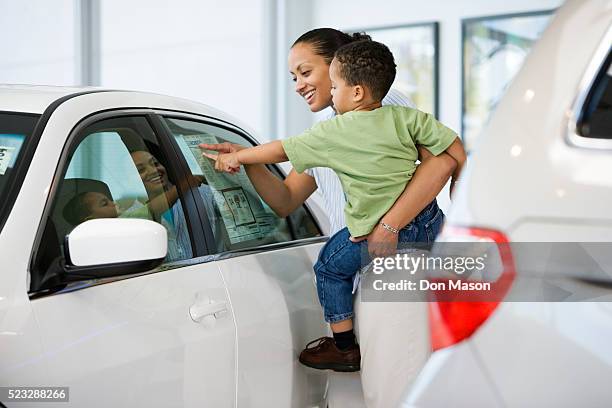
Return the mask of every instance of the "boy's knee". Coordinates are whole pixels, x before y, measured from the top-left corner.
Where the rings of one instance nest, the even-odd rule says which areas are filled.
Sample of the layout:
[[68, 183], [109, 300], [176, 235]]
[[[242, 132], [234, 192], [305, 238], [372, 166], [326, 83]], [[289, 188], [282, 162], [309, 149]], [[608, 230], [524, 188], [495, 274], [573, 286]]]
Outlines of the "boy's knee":
[[324, 266], [324, 265], [319, 258], [314, 265], [313, 268], [316, 276], [318, 276], [320, 275], [320, 271]]

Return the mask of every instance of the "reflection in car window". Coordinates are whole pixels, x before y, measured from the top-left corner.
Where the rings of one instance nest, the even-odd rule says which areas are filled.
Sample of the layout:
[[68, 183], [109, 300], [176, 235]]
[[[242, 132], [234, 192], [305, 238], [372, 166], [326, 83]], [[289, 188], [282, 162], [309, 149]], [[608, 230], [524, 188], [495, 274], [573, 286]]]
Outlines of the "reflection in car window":
[[[98, 122], [83, 130], [70, 150], [67, 169], [54, 197], [51, 213], [41, 245], [37, 263], [39, 271], [48, 275], [47, 271], [62, 262], [62, 248], [65, 237], [78, 224], [96, 218], [139, 218], [155, 221], [163, 225], [168, 233], [168, 245], [167, 262], [185, 259], [192, 257], [192, 247], [182, 204], [175, 182], [168, 173], [157, 138], [147, 120], [141, 117], [119, 117]], [[215, 214], [211, 208], [211, 218]]]
[[104, 191], [89, 191], [83, 186], [62, 209], [62, 213], [56, 212], [58, 222], [63, 219], [74, 226], [89, 219], [116, 217], [149, 219], [160, 223], [168, 230], [168, 249], [167, 262], [188, 258], [193, 255], [185, 219], [175, 183], [170, 177], [162, 161], [158, 146], [152, 130], [144, 118], [121, 118], [108, 120], [96, 124], [83, 132], [86, 136], [73, 153], [64, 181], [64, 185], [74, 184], [74, 180], [94, 180], [105, 185]]
[[227, 142], [249, 146], [252, 144], [244, 137], [235, 132], [219, 126], [182, 119], [166, 118], [165, 121], [171, 131], [193, 174], [204, 176], [212, 191], [212, 197], [203, 197], [204, 201], [213, 199], [219, 209], [220, 216], [215, 223], [211, 222], [217, 232], [217, 252], [252, 247], [267, 244], [283, 242], [320, 235], [318, 228], [312, 218], [303, 207], [298, 208], [288, 219], [278, 217], [274, 212], [259, 196], [243, 168], [235, 176], [216, 172], [211, 160], [203, 157], [198, 146], [201, 143], [220, 143]]
[[580, 128], [580, 133], [585, 137], [601, 139], [612, 139], [612, 67], [611, 63], [612, 59], [612, 52], [610, 52], [602, 69], [598, 75], [586, 101], [583, 112]]

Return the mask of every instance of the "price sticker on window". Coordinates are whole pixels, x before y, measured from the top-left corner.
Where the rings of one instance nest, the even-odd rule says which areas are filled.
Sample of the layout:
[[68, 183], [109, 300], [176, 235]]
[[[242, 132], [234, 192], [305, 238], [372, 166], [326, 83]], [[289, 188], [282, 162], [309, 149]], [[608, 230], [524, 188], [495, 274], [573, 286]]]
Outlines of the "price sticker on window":
[[1, 146], [0, 147], [0, 175], [4, 175], [10, 164], [15, 150], [15, 147]]

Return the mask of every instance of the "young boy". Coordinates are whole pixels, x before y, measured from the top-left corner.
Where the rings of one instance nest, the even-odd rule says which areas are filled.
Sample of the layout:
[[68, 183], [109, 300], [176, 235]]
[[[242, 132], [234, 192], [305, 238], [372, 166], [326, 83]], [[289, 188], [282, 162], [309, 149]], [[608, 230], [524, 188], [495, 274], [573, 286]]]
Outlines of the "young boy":
[[395, 78], [395, 65], [392, 54], [385, 45], [372, 41], [360, 41], [346, 45], [337, 51], [330, 67], [333, 106], [339, 116], [314, 126], [301, 135], [228, 154], [203, 154], [216, 161], [215, 168], [220, 171], [237, 172], [241, 164], [277, 163], [289, 160], [298, 173], [313, 167], [329, 167], [338, 174], [347, 200], [345, 215], [347, 227], [332, 236], [322, 249], [315, 267], [318, 296], [323, 307], [325, 320], [330, 324], [335, 339], [326, 337], [310, 342], [300, 356], [300, 362], [314, 368], [341, 371], [358, 371], [360, 367], [360, 352], [353, 333], [352, 319], [353, 315], [352, 282], [356, 272], [370, 261], [361, 257], [361, 248], [366, 242], [355, 242], [350, 239], [368, 235], [377, 224], [398, 236], [398, 242], [416, 242], [418, 229], [433, 221], [418, 217], [402, 229], [386, 224], [384, 216], [401, 194], [415, 171], [418, 154], [416, 144], [421, 145], [436, 156], [445, 151], [457, 161], [458, 165], [453, 177], [451, 189], [465, 161], [465, 152], [456, 134], [437, 121], [430, 115], [411, 108], [392, 106], [382, 107], [381, 100], [388, 92]]

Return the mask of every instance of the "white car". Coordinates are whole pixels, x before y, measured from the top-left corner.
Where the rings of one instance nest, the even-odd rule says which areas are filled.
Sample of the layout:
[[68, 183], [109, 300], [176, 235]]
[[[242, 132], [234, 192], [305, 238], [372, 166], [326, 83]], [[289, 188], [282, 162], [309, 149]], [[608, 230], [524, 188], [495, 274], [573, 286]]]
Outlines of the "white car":
[[[430, 303], [430, 327], [434, 352], [405, 399], [404, 407], [596, 407], [611, 406], [612, 348], [612, 246], [612, 95], [612, 0], [569, 0], [559, 9], [500, 104], [478, 142], [467, 171], [463, 176], [440, 241], [489, 241], [508, 248], [557, 248], [580, 248], [591, 253], [595, 267], [563, 268], [563, 262], [573, 262], [563, 251], [528, 254], [506, 253], [510, 267], [514, 262], [517, 269], [506, 274], [513, 279], [513, 288], [527, 288], [535, 276], [529, 273], [546, 270], [548, 279], [560, 288], [570, 288], [566, 302], [536, 302], [537, 297], [486, 303]], [[590, 295], [576, 300], [574, 289]], [[538, 260], [548, 264], [542, 270], [536, 267]]]
[[[0, 401], [7, 406], [51, 406], [46, 402], [32, 402], [65, 396], [61, 406], [86, 407], [313, 407], [326, 405], [327, 373], [306, 369], [296, 360], [299, 352], [309, 340], [327, 334], [313, 281], [312, 265], [325, 238], [307, 207], [302, 207], [286, 218], [280, 218], [262, 201], [244, 173], [234, 176], [215, 173], [207, 159], [202, 159], [197, 144], [226, 141], [250, 145], [256, 142], [239, 122], [207, 106], [172, 97], [136, 92], [25, 86], [0, 86], [0, 388]], [[53, 395], [51, 387], [69, 387]]]

